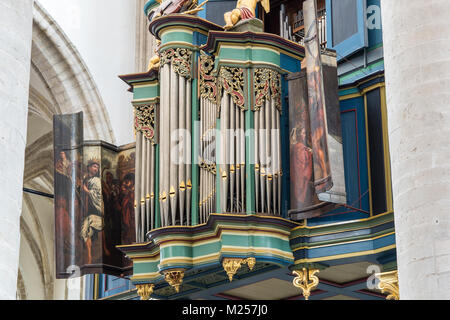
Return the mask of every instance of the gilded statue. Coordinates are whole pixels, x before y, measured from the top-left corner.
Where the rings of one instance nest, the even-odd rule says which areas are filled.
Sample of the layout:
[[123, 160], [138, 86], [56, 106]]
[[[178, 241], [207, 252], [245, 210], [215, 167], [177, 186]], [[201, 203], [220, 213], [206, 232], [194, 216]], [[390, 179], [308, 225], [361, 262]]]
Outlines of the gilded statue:
[[[210, 0], [207, 0], [198, 5], [198, 0], [153, 0], [160, 4], [148, 12], [148, 19], [150, 22], [155, 19], [162, 16], [176, 13], [191, 14], [195, 14], [200, 11], [204, 9], [203, 6]], [[148, 71], [152, 70], [159, 69], [160, 63], [160, 58], [157, 52], [150, 60], [148, 67]], [[159, 49], [160, 42], [158, 39], [157, 44], [157, 49], [155, 52]]]
[[255, 11], [257, 3], [260, 2], [266, 13], [270, 13], [270, 5], [269, 0], [238, 0], [236, 8], [231, 11], [225, 13], [224, 16], [225, 24], [224, 29], [227, 30], [233, 27], [237, 22], [241, 20], [245, 20], [255, 18]]

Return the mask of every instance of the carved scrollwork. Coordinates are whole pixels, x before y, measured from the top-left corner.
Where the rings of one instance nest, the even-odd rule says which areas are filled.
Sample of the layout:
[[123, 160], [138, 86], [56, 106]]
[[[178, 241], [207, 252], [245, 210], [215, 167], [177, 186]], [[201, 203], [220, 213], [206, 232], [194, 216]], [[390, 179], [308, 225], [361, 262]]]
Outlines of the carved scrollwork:
[[223, 267], [229, 278], [229, 281], [232, 282], [233, 278], [236, 273], [241, 267], [242, 264], [247, 264], [250, 270], [254, 270], [253, 269], [256, 264], [256, 259], [253, 257], [252, 257], [244, 259], [242, 258], [225, 258], [222, 263]]
[[174, 49], [170, 48], [163, 51], [160, 55], [160, 66], [164, 66], [167, 62], [168, 63], [172, 64], [173, 70], [181, 76], [187, 78], [187, 79], [191, 78], [191, 73], [192, 57], [193, 53], [190, 49], [182, 48], [178, 48]]
[[215, 175], [216, 173], [216, 164], [214, 163], [207, 163], [209, 162], [208, 160], [200, 159], [199, 167]]
[[155, 117], [156, 107], [155, 103], [150, 105], [145, 105], [135, 106], [135, 118], [134, 123], [136, 132], [142, 132], [145, 138], [149, 139], [155, 145], [155, 130], [154, 132], [155, 124]]
[[136, 286], [138, 295], [141, 297], [141, 300], [149, 300], [150, 297], [153, 292], [154, 288], [154, 284], [137, 284]]
[[293, 285], [301, 289], [304, 297], [305, 297], [305, 300], [308, 300], [310, 295], [311, 291], [315, 289], [319, 283], [319, 279], [315, 274], [319, 272], [319, 270], [317, 269], [310, 269], [302, 268], [302, 270], [293, 271], [294, 275], [296, 275], [296, 276], [293, 281]]
[[221, 92], [222, 87], [225, 91], [225, 92], [232, 96], [234, 102], [237, 106], [243, 110], [246, 110], [245, 106], [244, 87], [244, 72], [242, 68], [230, 67], [222, 67], [220, 70], [219, 75], [218, 92]]
[[217, 87], [217, 77], [213, 73], [214, 65], [214, 61], [212, 57], [205, 54], [201, 54], [199, 60], [199, 69], [200, 75], [199, 79], [200, 83], [200, 93], [201, 97], [206, 98], [210, 100], [214, 103], [216, 103]]
[[164, 273], [165, 279], [169, 284], [169, 285], [173, 287], [177, 293], [179, 293], [181, 285], [182, 285], [184, 274], [185, 269], [175, 269], [173, 270], [165, 271]]
[[396, 270], [392, 271], [383, 273], [379, 273], [375, 274], [375, 277], [379, 279], [378, 288], [378, 289], [382, 290], [382, 294], [383, 293], [387, 292], [389, 295], [385, 298], [388, 300], [399, 300], [399, 295], [398, 274]]
[[255, 103], [253, 110], [258, 111], [260, 110], [265, 100], [270, 98], [275, 100], [275, 105], [277, 109], [281, 112], [282, 111], [281, 96], [281, 77], [279, 73], [271, 69], [265, 68], [256, 68], [254, 72], [254, 81]]

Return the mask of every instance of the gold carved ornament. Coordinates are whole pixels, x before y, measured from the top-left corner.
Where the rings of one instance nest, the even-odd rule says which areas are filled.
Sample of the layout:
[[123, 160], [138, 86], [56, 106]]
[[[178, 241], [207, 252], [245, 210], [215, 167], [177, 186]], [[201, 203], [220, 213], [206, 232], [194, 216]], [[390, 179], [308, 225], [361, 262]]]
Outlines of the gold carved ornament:
[[134, 125], [136, 132], [142, 132], [145, 138], [149, 139], [155, 145], [154, 137], [155, 117], [155, 111], [156, 107], [154, 103], [153, 105], [147, 105], [135, 106], [134, 112], [135, 116]]
[[304, 297], [305, 297], [305, 300], [309, 300], [309, 298], [311, 291], [315, 289], [319, 283], [319, 278], [314, 274], [319, 273], [319, 269], [310, 269], [302, 268], [302, 270], [294, 271], [293, 272], [296, 276], [293, 281], [293, 285], [301, 289]]
[[[246, 110], [245, 106], [244, 87], [244, 72], [242, 68], [230, 67], [221, 67], [219, 74], [218, 87], [218, 93], [221, 93], [222, 87], [225, 92], [232, 96], [234, 102], [241, 110]], [[220, 106], [220, 94], [218, 94], [218, 106]]]
[[389, 295], [385, 298], [388, 300], [399, 300], [399, 291], [398, 278], [398, 274], [397, 270], [393, 271], [383, 273], [379, 273], [375, 274], [375, 277], [379, 279], [378, 287], [382, 292], [383, 293], [389, 293]]
[[174, 71], [181, 76], [190, 80], [191, 76], [191, 71], [192, 57], [193, 53], [191, 50], [184, 48], [178, 48], [174, 49], [170, 48], [163, 51], [160, 55], [160, 65], [161, 67], [168, 63], [172, 65]]
[[178, 294], [180, 290], [180, 287], [182, 284], [184, 276], [184, 269], [170, 269], [172, 270], [165, 271], [164, 274], [166, 282], [175, 289], [175, 290]]
[[200, 97], [208, 99], [214, 103], [216, 103], [217, 87], [217, 77], [213, 74], [214, 62], [212, 57], [202, 53], [199, 58], [199, 69], [200, 75], [199, 79], [200, 89]]
[[256, 263], [256, 259], [253, 257], [252, 257], [244, 259], [242, 258], [225, 258], [222, 263], [223, 267], [229, 278], [230, 282], [232, 282], [233, 278], [233, 277], [236, 273], [241, 267], [242, 264], [247, 264], [250, 270], [254, 270], [253, 269]]
[[214, 175], [216, 175], [216, 164], [214, 163], [209, 163], [209, 161], [205, 161], [204, 159], [200, 159], [199, 167]]
[[259, 111], [263, 104], [265, 99], [269, 99], [269, 94], [272, 99], [275, 100], [275, 105], [281, 114], [282, 109], [281, 98], [281, 75], [277, 72], [271, 69], [265, 68], [256, 68], [254, 72], [254, 84], [255, 100], [253, 110], [255, 111]]
[[136, 286], [138, 295], [141, 297], [141, 300], [149, 300], [150, 296], [153, 292], [154, 288], [154, 284], [150, 284], [146, 283], [148, 284], [137, 284]]

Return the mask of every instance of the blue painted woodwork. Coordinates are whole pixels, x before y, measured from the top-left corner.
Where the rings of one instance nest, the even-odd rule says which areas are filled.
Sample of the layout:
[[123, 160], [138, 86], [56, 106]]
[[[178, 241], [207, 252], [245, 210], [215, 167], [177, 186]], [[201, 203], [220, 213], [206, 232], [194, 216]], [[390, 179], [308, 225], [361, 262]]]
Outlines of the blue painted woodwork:
[[333, 23], [332, 14], [332, 0], [326, 0], [327, 22], [327, 44], [328, 48], [336, 50], [338, 57], [338, 61], [365, 47], [367, 47], [368, 43], [368, 35], [367, 33], [365, 13], [366, 11], [366, 0], [357, 0], [357, 32], [345, 40], [333, 46], [333, 36], [332, 27]]

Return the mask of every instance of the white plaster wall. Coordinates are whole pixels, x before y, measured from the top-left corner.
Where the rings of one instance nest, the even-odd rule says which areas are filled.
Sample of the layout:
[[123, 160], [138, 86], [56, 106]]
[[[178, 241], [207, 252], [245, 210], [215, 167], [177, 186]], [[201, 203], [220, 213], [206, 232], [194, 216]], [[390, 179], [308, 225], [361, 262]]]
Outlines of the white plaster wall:
[[0, 202], [2, 207], [0, 217], [0, 299], [15, 299], [18, 270], [20, 241], [20, 219], [22, 203], [22, 186], [26, 137], [28, 100], [32, 28], [32, 0], [0, 0], [0, 140]]
[[117, 144], [120, 145], [132, 142], [134, 138], [132, 126], [133, 120], [133, 115], [131, 103], [132, 95], [127, 91], [128, 86], [118, 78], [118, 75], [131, 73], [135, 73], [135, 39], [136, 9], [135, 0], [77, 0], [73, 1], [49, 0], [39, 0], [41, 4], [57, 22], [80, 53], [90, 72], [99, 90], [108, 112], [110, 118]]
[[387, 95], [388, 121], [391, 156], [396, 237], [400, 293], [400, 299], [450, 299], [450, 216], [448, 211], [450, 206], [450, 21], [450, 0], [381, 0]]

